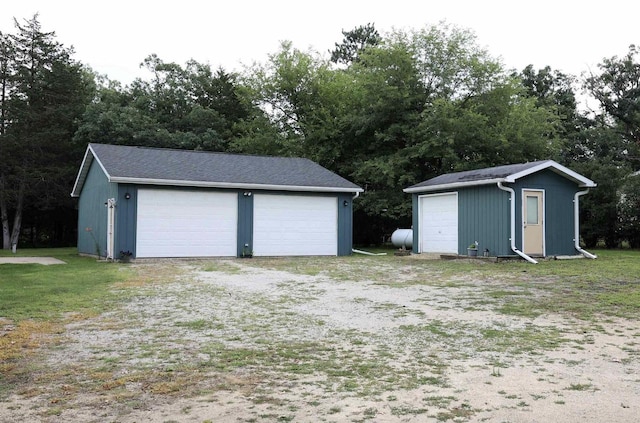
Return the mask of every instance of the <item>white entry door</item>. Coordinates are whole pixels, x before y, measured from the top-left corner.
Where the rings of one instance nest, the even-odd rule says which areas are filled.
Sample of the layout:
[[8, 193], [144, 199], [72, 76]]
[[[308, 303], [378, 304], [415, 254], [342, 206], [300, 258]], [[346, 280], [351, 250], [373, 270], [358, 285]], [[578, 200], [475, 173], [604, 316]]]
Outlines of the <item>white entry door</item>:
[[288, 195], [254, 194], [254, 212], [253, 255], [258, 256], [295, 256], [318, 255], [337, 255], [337, 197]]
[[137, 199], [136, 257], [194, 257], [237, 256], [237, 219], [238, 193], [231, 193], [199, 190], [139, 189]]
[[419, 197], [419, 252], [448, 253], [458, 254], [458, 202], [457, 193], [444, 193], [440, 194], [423, 195]]

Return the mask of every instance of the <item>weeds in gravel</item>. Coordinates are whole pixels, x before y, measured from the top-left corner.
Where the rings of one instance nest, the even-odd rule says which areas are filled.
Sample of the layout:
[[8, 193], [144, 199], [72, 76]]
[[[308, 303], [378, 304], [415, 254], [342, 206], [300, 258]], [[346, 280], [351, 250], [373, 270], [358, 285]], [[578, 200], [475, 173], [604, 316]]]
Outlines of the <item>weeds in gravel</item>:
[[[590, 320], [580, 326], [586, 331], [597, 331], [594, 316], [636, 316], [640, 310], [640, 291], [637, 278], [639, 253], [634, 252], [615, 254], [602, 253], [599, 261], [542, 261], [539, 266], [517, 263], [447, 262], [388, 257], [304, 258], [200, 261], [177, 265], [139, 264], [124, 266], [71, 257], [69, 263], [79, 270], [72, 280], [51, 291], [42, 283], [54, 268], [27, 270], [20, 280], [39, 294], [61, 299], [58, 304], [45, 304], [38, 320], [21, 319], [31, 314], [29, 306], [6, 305], [17, 321], [0, 319], [0, 329], [11, 327], [0, 339], [0, 398], [22, 386], [21, 395], [52, 399], [45, 412], [60, 417], [81, 393], [116, 402], [124, 409], [145, 408], [153, 398], [189, 397], [227, 390], [242, 394], [254, 406], [265, 406], [253, 415], [276, 421], [295, 420], [298, 407], [272, 388], [285, 387], [284, 393], [305, 387], [304, 403], [318, 408], [318, 414], [346, 414], [353, 411], [344, 406], [328, 407], [326, 399], [336, 397], [386, 401], [382, 406], [365, 408], [358, 418], [375, 419], [382, 407], [391, 407], [391, 414], [400, 418], [429, 414], [426, 407], [438, 407], [430, 417], [443, 421], [467, 421], [478, 412], [464, 401], [448, 394], [459, 395], [450, 373], [458, 371], [456, 361], [473, 357], [480, 371], [496, 377], [520, 355], [539, 364], [545, 351], [555, 350], [567, 344], [580, 348], [594, 341], [588, 334], [573, 339], [556, 327], [529, 324], [527, 318], [553, 312]], [[60, 363], [40, 363], [32, 358], [17, 362], [19, 352], [57, 345], [58, 325], [106, 311], [111, 311], [81, 328], [90, 335], [93, 346], [82, 345], [85, 357]], [[334, 308], [307, 313], [306, 306], [323, 300], [327, 283], [337, 286], [338, 296], [354, 285], [359, 289], [344, 306], [357, 308], [358, 318], [370, 314], [382, 328], [363, 329], [352, 321], [335, 321]], [[270, 290], [234, 288], [233, 282], [255, 271], [246, 267], [278, 269], [290, 273], [317, 276], [272, 281]], [[463, 311], [518, 315], [520, 324], [503, 323], [509, 318], [456, 320], [442, 317], [448, 309]], [[522, 408], [531, 407], [523, 401], [544, 398], [536, 392], [518, 396], [498, 392]], [[19, 303], [30, 301], [14, 285], [0, 286]], [[417, 404], [405, 404], [403, 393], [419, 389], [424, 399]], [[571, 384], [566, 391], [595, 391], [593, 384]], [[626, 351], [631, 360], [638, 356], [637, 344], [629, 343]], [[95, 338], [99, 334], [114, 341], [99, 343]], [[192, 280], [183, 269], [198, 269]], [[51, 327], [27, 327], [50, 321]], [[411, 289], [416, 296], [407, 296], [403, 288]], [[79, 285], [93, 282], [92, 290]], [[41, 283], [29, 286], [29, 277]], [[32, 376], [38, 383], [24, 383]], [[107, 273], [92, 279], [93, 273]], [[565, 362], [570, 367], [580, 363]]]
[[381, 256], [374, 257], [364, 256], [343, 257], [330, 259], [325, 257], [266, 259], [248, 262], [249, 266], [265, 267], [308, 275], [324, 275], [344, 281], [370, 281], [396, 288], [417, 285], [426, 285], [453, 288], [473, 288], [484, 295], [475, 297], [476, 305], [493, 304], [500, 313], [532, 318], [548, 312], [565, 313], [581, 319], [590, 320], [597, 315], [631, 318], [640, 312], [640, 287], [637, 277], [640, 273], [640, 251], [614, 251], [600, 250], [598, 260], [543, 260], [536, 265], [520, 262], [489, 263], [470, 261], [417, 260], [409, 257]]

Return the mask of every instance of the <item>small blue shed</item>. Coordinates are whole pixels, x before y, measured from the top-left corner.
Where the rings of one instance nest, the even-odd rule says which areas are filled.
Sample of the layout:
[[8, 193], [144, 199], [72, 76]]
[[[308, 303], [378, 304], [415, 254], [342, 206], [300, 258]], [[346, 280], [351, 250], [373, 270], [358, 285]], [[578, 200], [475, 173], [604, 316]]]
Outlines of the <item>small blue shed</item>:
[[259, 156], [98, 144], [89, 144], [71, 195], [78, 198], [78, 249], [80, 253], [118, 259], [122, 252], [128, 252], [135, 258], [171, 257], [330, 255], [339, 256], [352, 254], [352, 201], [363, 189], [308, 159]]
[[413, 253], [429, 252], [438, 253], [467, 254], [467, 247], [477, 241], [479, 254], [485, 253], [491, 256], [501, 256], [518, 255], [533, 263], [539, 257], [574, 255], [578, 253], [590, 258], [596, 257], [582, 249], [579, 243], [579, 197], [587, 193], [588, 189], [597, 186], [593, 181], [551, 160], [515, 164], [442, 175], [404, 189], [404, 193], [412, 193], [413, 217]]

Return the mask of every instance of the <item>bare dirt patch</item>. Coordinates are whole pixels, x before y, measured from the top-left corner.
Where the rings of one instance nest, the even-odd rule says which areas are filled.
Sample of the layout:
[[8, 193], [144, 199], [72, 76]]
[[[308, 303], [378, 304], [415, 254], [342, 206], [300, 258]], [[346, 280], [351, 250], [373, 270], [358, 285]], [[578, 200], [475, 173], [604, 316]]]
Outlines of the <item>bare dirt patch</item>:
[[310, 264], [301, 262], [223, 260], [134, 264], [140, 275], [139, 283], [117, 286], [128, 293], [127, 300], [100, 317], [67, 323], [63, 341], [40, 351], [38, 359], [23, 363], [31, 368], [30, 379], [0, 402], [0, 421], [93, 421], [144, 422], [169, 421], [256, 422], [260, 421], [331, 422], [486, 421], [637, 422], [640, 387], [640, 331], [636, 321], [617, 319], [583, 321], [555, 314], [529, 317], [499, 313], [506, 300], [518, 295], [536, 295], [508, 280], [458, 280], [416, 261], [325, 260]]

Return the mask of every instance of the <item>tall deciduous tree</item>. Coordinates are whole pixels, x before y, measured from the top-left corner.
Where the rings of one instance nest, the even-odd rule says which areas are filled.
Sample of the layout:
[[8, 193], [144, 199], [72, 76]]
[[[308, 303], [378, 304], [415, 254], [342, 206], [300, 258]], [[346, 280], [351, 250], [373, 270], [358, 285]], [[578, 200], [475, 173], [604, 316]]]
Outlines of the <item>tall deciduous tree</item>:
[[634, 45], [630, 45], [628, 54], [620, 58], [615, 56], [611, 58], [606, 58], [598, 66], [601, 72], [597, 75], [592, 75], [585, 80], [585, 87], [599, 102], [603, 111], [614, 119], [617, 127], [626, 138], [633, 142], [640, 144], [640, 49]]
[[557, 152], [556, 130], [557, 118], [547, 107], [536, 104], [518, 82], [506, 75], [501, 64], [476, 44], [475, 34], [443, 23], [416, 31], [396, 31], [370, 44], [357, 42], [366, 31], [355, 31], [343, 40], [357, 56], [347, 55], [342, 67], [334, 66], [318, 54], [297, 50], [289, 43], [284, 43], [279, 52], [271, 56], [268, 64], [253, 66], [246, 77], [255, 101], [271, 119], [279, 134], [272, 144], [271, 153], [302, 155], [313, 159], [364, 187], [366, 191], [355, 204], [356, 221], [355, 238], [357, 242], [375, 242], [397, 225], [410, 223], [410, 203], [402, 192], [402, 188], [441, 173], [466, 168], [545, 158]]
[[631, 175], [640, 168], [640, 52], [636, 46], [631, 45], [627, 54], [622, 57], [605, 58], [598, 66], [600, 73], [591, 75], [584, 80], [584, 88], [599, 102], [600, 107], [590, 126], [580, 133], [572, 151], [577, 160], [576, 169], [597, 182], [598, 186], [590, 195], [585, 197], [582, 218], [585, 229], [585, 242], [589, 245], [594, 245], [602, 239], [606, 246], [612, 248], [620, 245], [621, 241], [627, 240], [633, 245], [638, 245], [638, 223], [640, 219], [640, 211], [635, 207], [637, 197], [632, 191], [637, 188], [637, 177]]
[[228, 151], [230, 142], [241, 132], [235, 127], [239, 122], [250, 117], [253, 109], [250, 103], [246, 101], [236, 81], [236, 76], [219, 69], [215, 72], [208, 66], [191, 60], [184, 66], [173, 63], [165, 63], [154, 54], [144, 60], [142, 66], [152, 74], [151, 79], [137, 79], [127, 88], [117, 83], [103, 79], [97, 97], [87, 110], [75, 136], [77, 142], [95, 142], [218, 151]]

